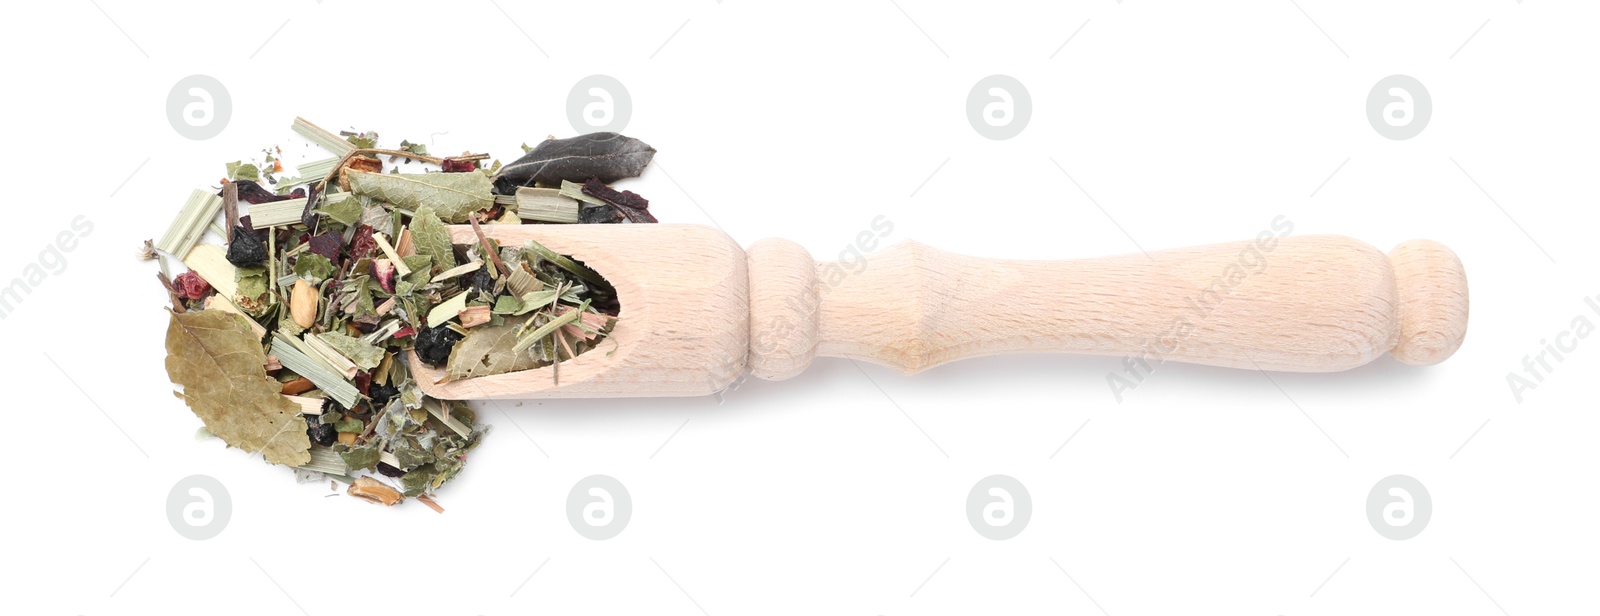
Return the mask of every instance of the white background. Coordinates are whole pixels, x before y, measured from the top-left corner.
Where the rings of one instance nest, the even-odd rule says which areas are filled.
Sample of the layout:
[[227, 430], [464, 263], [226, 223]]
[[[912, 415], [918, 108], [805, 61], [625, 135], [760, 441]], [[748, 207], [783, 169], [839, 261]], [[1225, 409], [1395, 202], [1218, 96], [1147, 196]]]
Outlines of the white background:
[[[1600, 324], [1582, 298], [1597, 295], [1596, 7], [1582, 2], [1073, 2], [643, 2], [171, 3], [32, 3], [0, 24], [8, 111], [2, 284], [19, 275], [80, 214], [95, 226], [57, 272], [2, 321], [9, 388], [2, 596], [19, 613], [186, 613], [939, 613], [1524, 614], [1594, 612], [1598, 338], [1586, 339], [1519, 405], [1505, 378], [1581, 315]], [[782, 235], [829, 259], [880, 213], [895, 223], [892, 236], [982, 257], [1071, 259], [1249, 238], [1283, 214], [1299, 234], [1348, 234], [1385, 249], [1415, 236], [1439, 240], [1459, 253], [1472, 281], [1472, 328], [1459, 354], [1434, 368], [1404, 367], [1388, 357], [1346, 374], [1272, 374], [1167, 364], [1118, 404], [1104, 381], [1120, 358], [1043, 355], [965, 360], [910, 377], [876, 366], [822, 358], [790, 382], [753, 382], [715, 398], [510, 402], [483, 408], [494, 429], [461, 478], [440, 494], [444, 516], [412, 503], [390, 511], [360, 502], [192, 434], [200, 424], [172, 394], [163, 367], [164, 295], [134, 248], [162, 232], [190, 189], [216, 185], [224, 163], [293, 142], [292, 117], [427, 143], [433, 152], [486, 151], [510, 161], [521, 142], [572, 134], [565, 101], [573, 82], [594, 73], [620, 79], [634, 102], [627, 130], [661, 151], [644, 177], [627, 182], [663, 221], [716, 224], [743, 244]], [[1012, 75], [1032, 93], [1033, 118], [1017, 138], [995, 142], [977, 135], [964, 114], [968, 89], [987, 74]], [[1431, 92], [1434, 116], [1418, 137], [1396, 142], [1377, 135], [1364, 114], [1369, 88], [1392, 73], [1414, 76]], [[616, 539], [583, 539], [565, 519], [567, 490], [590, 474], [615, 476], [633, 496], [633, 519]], [[1415, 539], [1382, 538], [1365, 519], [1367, 491], [1390, 474], [1414, 476], [1432, 493], [1433, 519]], [[992, 473], [1016, 477], [1032, 495], [1032, 521], [1012, 540], [983, 539], [964, 516], [968, 490]], [[220, 79], [233, 99], [232, 121], [212, 140], [185, 140], [166, 121], [167, 91], [193, 73]], [[222, 481], [234, 507], [223, 533], [205, 542], [183, 539], [166, 521], [167, 491], [194, 473]]]

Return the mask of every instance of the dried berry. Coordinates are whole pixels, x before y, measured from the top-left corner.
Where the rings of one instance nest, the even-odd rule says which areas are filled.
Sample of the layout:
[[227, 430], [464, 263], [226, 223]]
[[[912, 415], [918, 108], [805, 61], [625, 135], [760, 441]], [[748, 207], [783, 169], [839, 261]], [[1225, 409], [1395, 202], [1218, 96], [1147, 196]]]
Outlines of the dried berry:
[[376, 466], [376, 470], [383, 475], [391, 478], [404, 476], [407, 472], [384, 462], [379, 461]]
[[601, 224], [620, 223], [624, 218], [623, 214], [616, 208], [608, 205], [599, 205], [584, 203], [580, 211], [579, 218], [579, 224]]
[[337, 440], [337, 432], [334, 425], [321, 423], [320, 416], [307, 414], [305, 417], [307, 428], [306, 433], [310, 440], [322, 446], [330, 446]]
[[392, 385], [375, 385], [370, 386], [368, 395], [371, 399], [374, 408], [382, 408], [392, 399], [399, 394], [398, 388]]
[[177, 277], [174, 281], [174, 285], [178, 292], [186, 299], [195, 300], [200, 299], [211, 291], [211, 286], [194, 271], [187, 271]]
[[474, 161], [468, 161], [458, 160], [451, 158], [446, 158], [442, 160], [441, 169], [444, 172], [469, 172], [478, 170]]
[[489, 267], [482, 267], [473, 275], [472, 282], [472, 286], [486, 295], [492, 293], [494, 286], [494, 280], [489, 271]]
[[417, 335], [415, 350], [418, 355], [425, 363], [435, 366], [440, 366], [446, 362], [455, 343], [462, 338], [460, 334], [445, 326], [425, 328]]
[[243, 225], [233, 228], [233, 240], [229, 243], [226, 258], [231, 263], [237, 267], [243, 268], [260, 266], [265, 263], [267, 256], [266, 248], [261, 239]]

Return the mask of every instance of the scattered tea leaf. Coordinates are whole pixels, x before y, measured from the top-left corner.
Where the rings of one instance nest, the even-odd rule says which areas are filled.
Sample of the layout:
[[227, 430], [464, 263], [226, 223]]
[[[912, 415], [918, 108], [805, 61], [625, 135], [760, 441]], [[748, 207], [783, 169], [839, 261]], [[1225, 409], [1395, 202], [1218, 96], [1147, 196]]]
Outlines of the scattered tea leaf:
[[431, 257], [433, 264], [446, 269], [454, 267], [456, 263], [448, 230], [432, 208], [427, 205], [417, 209], [409, 228], [418, 254]]
[[490, 180], [481, 174], [469, 173], [388, 174], [360, 172], [349, 173], [351, 191], [357, 195], [365, 195], [412, 211], [429, 206], [441, 220], [453, 223], [465, 223], [473, 212], [494, 207]]
[[517, 334], [528, 317], [513, 317], [506, 319], [502, 325], [481, 326], [472, 330], [466, 337], [456, 344], [449, 357], [446, 367], [446, 379], [453, 380], [499, 374], [532, 368], [539, 362], [529, 353], [518, 353], [514, 351], [518, 338]]

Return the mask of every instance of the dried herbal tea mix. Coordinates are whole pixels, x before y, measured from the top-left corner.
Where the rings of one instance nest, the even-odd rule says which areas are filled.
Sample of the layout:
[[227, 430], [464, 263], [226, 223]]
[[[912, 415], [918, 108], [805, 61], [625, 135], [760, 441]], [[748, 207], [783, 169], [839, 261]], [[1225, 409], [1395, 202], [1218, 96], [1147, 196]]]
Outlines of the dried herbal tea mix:
[[[621, 312], [615, 291], [599, 273], [538, 243], [502, 247], [482, 231], [489, 224], [655, 223], [645, 198], [608, 184], [641, 174], [656, 150], [639, 140], [608, 132], [542, 141], [512, 163], [484, 165], [485, 153], [436, 158], [422, 145], [403, 140], [397, 148], [380, 148], [376, 132], [330, 132], [297, 117], [292, 130], [331, 155], [297, 167], [295, 177], [286, 178], [279, 148], [263, 149], [264, 160], [227, 162], [219, 190], [193, 190], [160, 241], [146, 241], [141, 257], [160, 261], [159, 279], [170, 301], [166, 368], [184, 400], [212, 436], [292, 470], [303, 482], [330, 479], [349, 484], [347, 494], [389, 506], [411, 496], [442, 512], [430, 495], [458, 473], [487, 430], [464, 403], [425, 397], [408, 369], [407, 353], [443, 370], [447, 381], [553, 366], [602, 346]], [[447, 225], [471, 224], [477, 241], [453, 244]]]

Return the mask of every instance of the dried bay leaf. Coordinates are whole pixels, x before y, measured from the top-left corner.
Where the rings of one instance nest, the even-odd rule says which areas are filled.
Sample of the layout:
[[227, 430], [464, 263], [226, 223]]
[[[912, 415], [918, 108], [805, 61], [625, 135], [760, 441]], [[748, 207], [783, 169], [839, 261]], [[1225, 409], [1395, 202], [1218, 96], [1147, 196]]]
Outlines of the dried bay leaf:
[[455, 266], [456, 262], [450, 239], [449, 231], [436, 213], [431, 207], [425, 206], [417, 209], [409, 227], [417, 254], [432, 257], [432, 264], [443, 269], [448, 269]]
[[166, 367], [171, 381], [184, 387], [183, 398], [209, 431], [230, 445], [251, 452], [260, 451], [268, 462], [293, 466], [305, 465], [311, 458], [307, 426], [297, 405], [280, 395], [281, 385], [265, 373], [265, 354], [258, 339], [241, 317], [221, 310], [203, 310], [170, 315], [166, 344], [167, 352]]
[[640, 140], [611, 132], [598, 132], [567, 139], [553, 139], [540, 142], [523, 156], [502, 168], [495, 178], [495, 190], [501, 194], [513, 194], [516, 187], [531, 186], [538, 182], [557, 187], [564, 180], [581, 183], [594, 177], [608, 184], [620, 179], [639, 176], [651, 160], [657, 150]]
[[514, 348], [518, 339], [517, 332], [527, 318], [508, 318], [500, 325], [486, 325], [475, 328], [453, 347], [446, 365], [446, 380], [453, 380], [507, 373], [536, 367], [538, 361], [530, 352], [515, 353]]
[[439, 218], [452, 223], [466, 223], [470, 215], [479, 210], [493, 208], [490, 179], [481, 174], [468, 173], [387, 174], [351, 171], [348, 175], [353, 194], [366, 196], [406, 209], [417, 210], [423, 207], [431, 207]]

